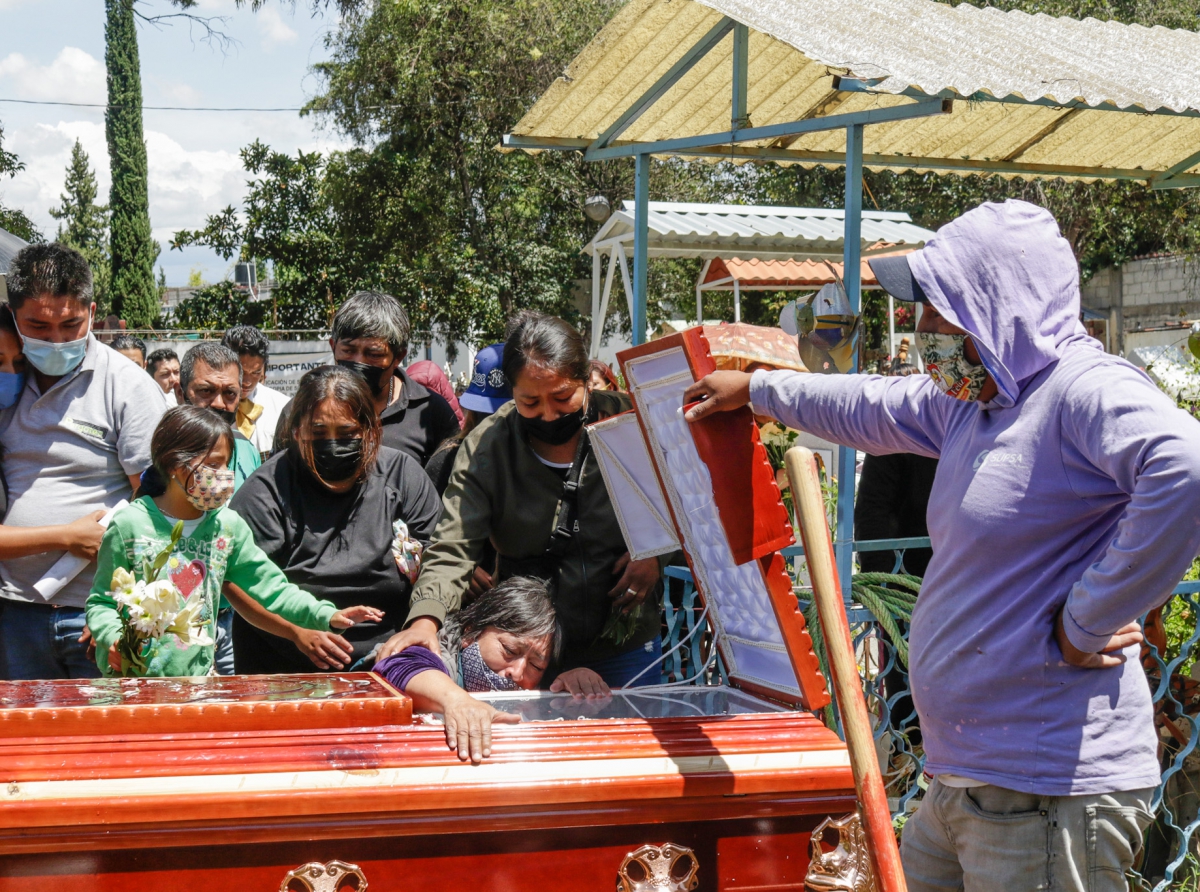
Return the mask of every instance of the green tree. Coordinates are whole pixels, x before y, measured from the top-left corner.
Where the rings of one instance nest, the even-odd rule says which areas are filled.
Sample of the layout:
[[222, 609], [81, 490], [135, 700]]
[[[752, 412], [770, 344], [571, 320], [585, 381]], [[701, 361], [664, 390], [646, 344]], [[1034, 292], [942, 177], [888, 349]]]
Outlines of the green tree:
[[108, 207], [96, 203], [98, 189], [95, 174], [90, 164], [90, 160], [80, 141], [76, 140], [66, 172], [64, 192], [60, 197], [61, 205], [48, 211], [59, 222], [56, 239], [79, 250], [88, 261], [93, 271], [95, 296], [100, 316], [108, 315], [111, 305], [109, 291], [111, 267], [108, 245]]
[[270, 309], [270, 304], [250, 302], [247, 293], [239, 289], [231, 282], [225, 281], [198, 289], [191, 297], [180, 302], [172, 313], [170, 324], [173, 328], [181, 330], [223, 330], [236, 324], [248, 324], [260, 327], [269, 327], [265, 311]]
[[110, 289], [112, 310], [127, 320], [131, 328], [151, 327], [159, 313], [159, 295], [154, 276], [154, 264], [159, 250], [151, 235], [148, 201], [148, 166], [143, 132], [142, 97], [134, 0], [106, 0], [106, 55], [108, 106], [105, 114], [106, 132], [112, 178], [109, 207], [111, 216], [111, 278]]
[[[6, 207], [0, 203], [0, 228], [30, 242], [41, 242], [42, 235], [35, 225], [21, 210]], [[3, 148], [3, 130], [0, 126], [0, 178], [11, 178], [24, 169], [24, 163], [20, 161], [16, 155]]]
[[[590, 279], [590, 262], [578, 250], [597, 229], [582, 212], [586, 197], [602, 193], [615, 205], [632, 195], [632, 163], [585, 164], [576, 156], [504, 154], [495, 150], [500, 138], [613, 13], [609, 0], [414, 0], [350, 8], [330, 42], [333, 59], [318, 68], [326, 87], [309, 111], [326, 116], [359, 146], [328, 156], [279, 154], [257, 143], [242, 152], [252, 178], [241, 211], [230, 208], [210, 218], [201, 230], [177, 233], [173, 245], [208, 244], [227, 257], [272, 261], [281, 323], [321, 326], [351, 290], [372, 286], [394, 293], [406, 304], [418, 330], [434, 331], [444, 339], [499, 337], [507, 317], [518, 308], [536, 308], [582, 322], [572, 296], [577, 281]], [[654, 199], [715, 200], [728, 197], [730, 179], [724, 167], [655, 161]], [[673, 314], [675, 296], [691, 300], [695, 264], [668, 262], [653, 265], [651, 320]], [[618, 294], [614, 317], [628, 326]]]

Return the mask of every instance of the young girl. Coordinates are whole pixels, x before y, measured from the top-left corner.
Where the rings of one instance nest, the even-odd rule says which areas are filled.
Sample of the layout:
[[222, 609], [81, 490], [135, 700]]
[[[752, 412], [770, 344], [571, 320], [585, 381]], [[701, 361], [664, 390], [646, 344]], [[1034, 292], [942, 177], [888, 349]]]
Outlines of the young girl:
[[[302, 627], [319, 630], [344, 629], [358, 622], [382, 620], [382, 611], [368, 607], [352, 607], [340, 610], [291, 584], [255, 543], [248, 525], [233, 511], [224, 507], [233, 491], [233, 476], [228, 466], [234, 445], [230, 427], [213, 411], [189, 405], [172, 408], [164, 416], [151, 440], [153, 471], [146, 476], [143, 495], [113, 517], [100, 548], [93, 588], [87, 602], [87, 623], [97, 643], [97, 663], [106, 675], [121, 671], [117, 645], [121, 632], [121, 619], [112, 592], [113, 572], [121, 567], [141, 579], [143, 558], [152, 562], [170, 542], [175, 523], [183, 521], [183, 535], [163, 570], [187, 600], [202, 599], [198, 616], [210, 638], [216, 640], [215, 617], [223, 582], [234, 583], [269, 610]], [[148, 676], [203, 676], [211, 673], [214, 661], [214, 644], [185, 646], [169, 633], [151, 642], [144, 655]]]

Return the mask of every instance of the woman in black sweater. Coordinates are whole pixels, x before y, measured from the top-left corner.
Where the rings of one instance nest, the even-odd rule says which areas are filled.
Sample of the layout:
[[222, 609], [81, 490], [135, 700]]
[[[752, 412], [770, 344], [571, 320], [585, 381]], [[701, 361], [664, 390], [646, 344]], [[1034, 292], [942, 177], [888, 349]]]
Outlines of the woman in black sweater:
[[337, 605], [359, 603], [380, 608], [386, 613], [382, 623], [357, 625], [340, 636], [303, 630], [258, 616], [258, 624], [270, 623], [270, 635], [238, 616], [234, 625], [235, 666], [238, 673], [312, 672], [313, 668], [338, 669], [353, 663], [398, 631], [407, 613], [411, 582], [400, 572], [392, 552], [397, 520], [406, 524], [408, 536], [426, 545], [441, 514], [441, 503], [431, 481], [415, 458], [381, 445], [381, 430], [369, 391], [359, 375], [335, 366], [325, 366], [305, 374], [291, 407], [288, 442], [241, 486], [230, 505], [251, 526], [257, 543], [293, 583]]

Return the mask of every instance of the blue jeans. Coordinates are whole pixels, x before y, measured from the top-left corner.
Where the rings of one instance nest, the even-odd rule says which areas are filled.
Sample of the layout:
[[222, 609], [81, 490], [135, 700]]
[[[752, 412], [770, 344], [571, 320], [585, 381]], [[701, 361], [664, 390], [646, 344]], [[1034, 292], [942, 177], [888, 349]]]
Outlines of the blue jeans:
[[95, 678], [101, 675], [95, 660], [88, 660], [86, 646], [78, 641], [86, 625], [85, 611], [81, 608], [61, 607], [2, 599], [0, 603], [0, 678], [7, 680], [25, 680], [79, 678]]
[[226, 608], [218, 612], [216, 627], [216, 638], [214, 662], [217, 675], [228, 676], [235, 674], [233, 635], [233, 623], [234, 609]]
[[[661, 660], [662, 650], [661, 636], [631, 650], [597, 662], [587, 667], [598, 673], [610, 688], [624, 687], [647, 667]], [[661, 666], [657, 666], [643, 674], [634, 682], [633, 687], [657, 684], [661, 683]]]

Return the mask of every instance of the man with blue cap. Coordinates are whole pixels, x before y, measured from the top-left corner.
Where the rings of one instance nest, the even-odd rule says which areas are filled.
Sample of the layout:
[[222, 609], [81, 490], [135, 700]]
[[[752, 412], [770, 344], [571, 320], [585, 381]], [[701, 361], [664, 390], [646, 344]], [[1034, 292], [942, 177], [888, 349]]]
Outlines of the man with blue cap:
[[476, 354], [470, 385], [457, 400], [463, 412], [463, 423], [459, 432], [442, 443], [430, 458], [425, 470], [434, 483], [440, 496], [444, 494], [462, 440], [484, 419], [512, 399], [511, 389], [502, 371], [504, 343], [496, 343], [483, 348]]
[[1151, 693], [1139, 660], [1140, 616], [1164, 603], [1200, 549], [1200, 424], [1159, 391], [1141, 370], [1103, 350], [1081, 325], [1077, 258], [1049, 212], [1024, 201], [983, 204], [941, 228], [924, 249], [904, 257], [869, 261], [880, 283], [895, 297], [924, 305], [916, 336], [929, 375], [904, 377], [718, 372], [692, 386], [684, 399], [706, 401], [688, 412], [689, 421], [751, 402], [755, 412], [871, 454], [910, 452], [940, 459], [927, 511], [933, 553], [910, 627], [910, 680], [927, 758], [928, 793], [904, 827], [902, 853], [909, 892], [1031, 890], [1125, 892], [1127, 872], [1139, 857], [1160, 772]]

